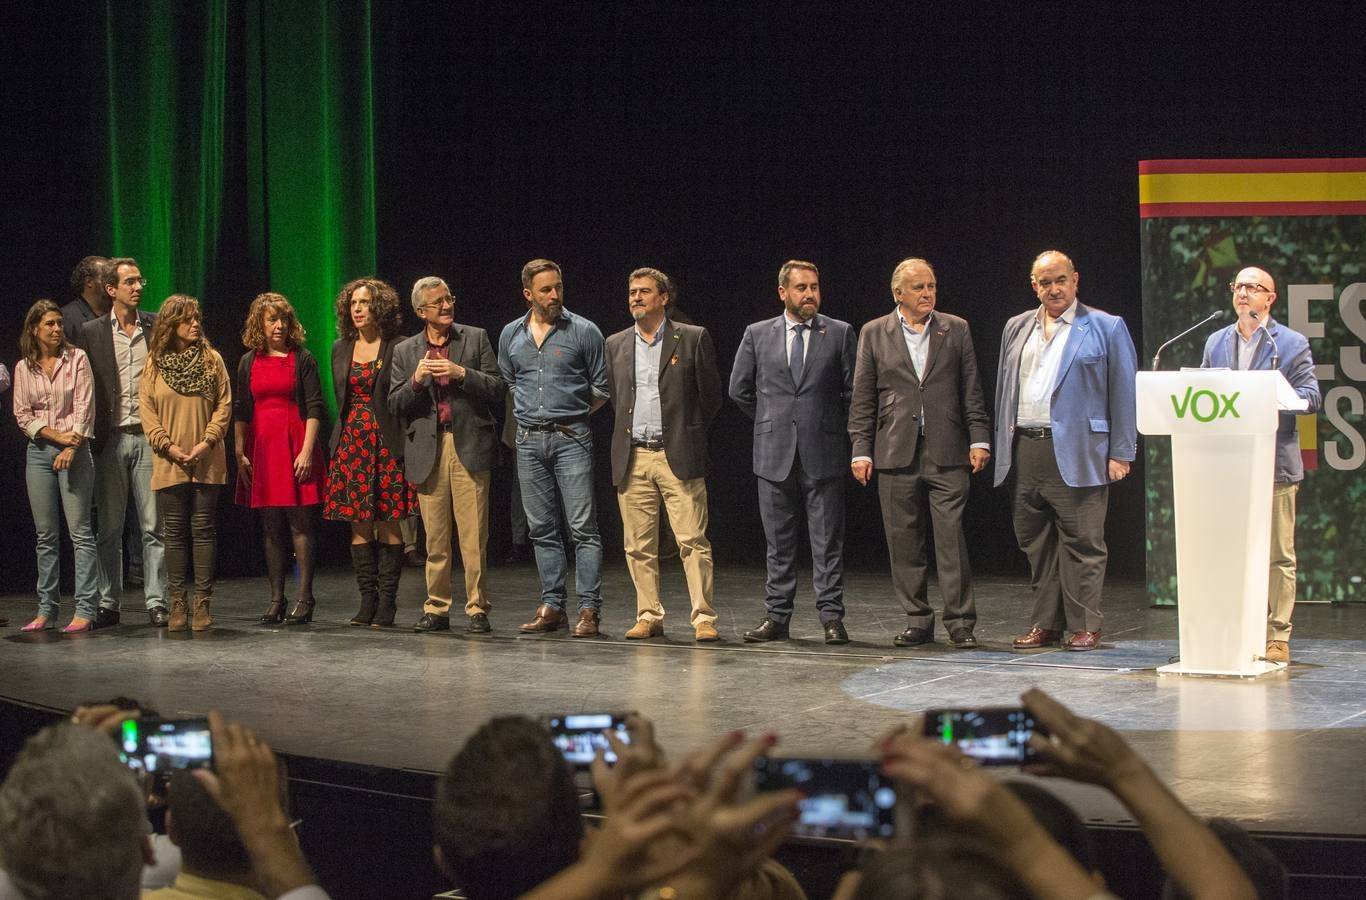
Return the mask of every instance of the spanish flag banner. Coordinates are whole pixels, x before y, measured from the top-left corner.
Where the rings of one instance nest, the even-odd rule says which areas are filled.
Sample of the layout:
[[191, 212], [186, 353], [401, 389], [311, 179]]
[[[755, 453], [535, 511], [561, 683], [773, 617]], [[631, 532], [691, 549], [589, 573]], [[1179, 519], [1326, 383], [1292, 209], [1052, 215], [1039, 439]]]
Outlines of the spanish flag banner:
[[[1299, 444], [1306, 474], [1297, 494], [1298, 593], [1301, 601], [1366, 601], [1366, 463], [1366, 176], [1366, 158], [1323, 159], [1181, 159], [1139, 162], [1139, 203], [1145, 350], [1149, 358], [1162, 342], [1219, 309], [1229, 310], [1222, 320], [1172, 346], [1162, 355], [1165, 366], [1197, 366], [1209, 335], [1233, 322], [1230, 284], [1244, 267], [1255, 266], [1268, 272], [1277, 286], [1269, 317], [1308, 338], [1321, 398], [1316, 412], [1298, 417]], [[1149, 594], [1158, 605], [1175, 604], [1176, 588], [1169, 443], [1160, 437], [1145, 439]]]

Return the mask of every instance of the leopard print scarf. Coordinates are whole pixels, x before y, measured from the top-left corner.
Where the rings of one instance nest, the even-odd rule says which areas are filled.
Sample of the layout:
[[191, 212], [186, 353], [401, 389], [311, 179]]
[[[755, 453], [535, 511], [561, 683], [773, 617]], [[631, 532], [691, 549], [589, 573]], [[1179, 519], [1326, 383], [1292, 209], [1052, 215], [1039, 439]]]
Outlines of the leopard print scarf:
[[157, 360], [157, 369], [170, 387], [178, 393], [187, 396], [202, 396], [210, 400], [216, 399], [216, 372], [204, 355], [202, 342], [196, 342], [179, 352], [166, 352]]

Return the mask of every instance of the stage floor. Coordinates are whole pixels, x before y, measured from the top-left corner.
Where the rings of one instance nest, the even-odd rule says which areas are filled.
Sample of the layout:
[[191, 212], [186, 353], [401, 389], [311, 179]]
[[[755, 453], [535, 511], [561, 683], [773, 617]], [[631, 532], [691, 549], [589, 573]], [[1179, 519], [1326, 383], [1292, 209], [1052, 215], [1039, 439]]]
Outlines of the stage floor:
[[[662, 745], [677, 754], [729, 729], [778, 733], [782, 753], [808, 755], [856, 754], [905, 714], [934, 706], [1004, 705], [1033, 685], [1121, 731], [1201, 816], [1228, 816], [1257, 831], [1345, 836], [1366, 834], [1366, 607], [1300, 605], [1289, 670], [1255, 680], [1160, 676], [1154, 671], [1177, 653], [1175, 610], [1147, 608], [1141, 583], [1107, 585], [1105, 650], [1012, 652], [1009, 638], [1028, 625], [1028, 585], [1004, 578], [978, 582], [979, 650], [955, 652], [942, 642], [909, 651], [890, 644], [904, 621], [883, 572], [847, 573], [847, 625], [853, 641], [844, 647], [824, 646], [808, 586], [800, 594], [790, 642], [746, 646], [740, 635], [762, 619], [763, 575], [758, 567], [728, 567], [715, 572], [720, 644], [693, 643], [681, 570], [675, 561], [665, 571], [666, 638], [630, 643], [620, 638], [633, 621], [633, 593], [622, 565], [604, 571], [604, 635], [597, 639], [519, 635], [515, 626], [530, 617], [538, 595], [533, 564], [491, 570], [493, 635], [413, 634], [423, 592], [421, 570], [405, 569], [398, 629], [347, 627], [357, 601], [349, 569], [320, 572], [316, 622], [295, 628], [257, 626], [266, 598], [262, 579], [229, 579], [218, 583], [212, 632], [172, 634], [147, 626], [139, 594], [125, 600], [124, 625], [85, 635], [18, 634], [34, 610], [30, 594], [0, 596], [0, 613], [12, 621], [0, 640], [0, 697], [58, 710], [119, 695], [135, 697], [169, 715], [195, 715], [213, 707], [254, 727], [277, 749], [293, 756], [421, 773], [438, 773], [465, 737], [492, 715], [638, 710], [653, 718]], [[1099, 789], [1053, 783], [1095, 824], [1128, 824], [1122, 810]]]

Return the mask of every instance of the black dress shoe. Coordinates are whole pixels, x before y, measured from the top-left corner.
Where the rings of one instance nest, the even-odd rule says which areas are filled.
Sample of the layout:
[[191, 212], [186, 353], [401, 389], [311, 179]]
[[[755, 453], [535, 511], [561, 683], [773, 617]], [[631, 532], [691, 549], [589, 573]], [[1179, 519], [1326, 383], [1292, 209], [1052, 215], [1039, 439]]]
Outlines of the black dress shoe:
[[425, 567], [426, 561], [426, 556], [419, 549], [415, 548], [404, 553], [404, 562], [407, 567], [414, 568], [420, 568]]
[[917, 646], [933, 642], [932, 632], [926, 628], [915, 626], [909, 626], [901, 633], [894, 637], [893, 642], [896, 647], [908, 647]]
[[413, 627], [414, 632], [425, 632], [450, 631], [450, 620], [449, 616], [429, 613], [424, 613], [418, 621]]
[[849, 636], [841, 620], [837, 619], [824, 623], [825, 643], [831, 645], [840, 645], [849, 643]]
[[92, 628], [97, 629], [118, 625], [120, 621], [120, 612], [116, 609], [104, 607], [99, 607], [92, 624]]
[[766, 642], [776, 640], [786, 640], [789, 636], [789, 627], [787, 623], [780, 623], [770, 618], [766, 619], [753, 629], [744, 633], [743, 638], [745, 642]]
[[491, 626], [487, 614], [481, 612], [470, 616], [467, 628], [467, 633], [480, 634], [491, 633]]
[[151, 626], [159, 628], [166, 627], [169, 617], [168, 610], [163, 606], [152, 607], [148, 612], [149, 619]]
[[950, 646], [956, 649], [969, 649], [978, 647], [977, 640], [970, 629], [963, 627], [951, 629], [948, 637]]

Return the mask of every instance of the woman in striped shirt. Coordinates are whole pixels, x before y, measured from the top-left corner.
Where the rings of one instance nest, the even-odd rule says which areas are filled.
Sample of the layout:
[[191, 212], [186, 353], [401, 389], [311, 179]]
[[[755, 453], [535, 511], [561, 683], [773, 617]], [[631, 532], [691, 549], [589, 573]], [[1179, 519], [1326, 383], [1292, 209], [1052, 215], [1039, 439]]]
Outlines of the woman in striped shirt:
[[15, 367], [13, 408], [17, 422], [29, 439], [26, 461], [26, 482], [36, 533], [38, 614], [22, 631], [40, 631], [52, 628], [60, 608], [59, 577], [60, 513], [64, 513], [75, 554], [75, 616], [63, 630], [66, 634], [91, 630], [98, 600], [99, 575], [95, 540], [91, 524], [94, 484], [94, 463], [87, 441], [92, 432], [94, 411], [91, 369], [85, 352], [66, 343], [62, 314], [54, 301], [42, 299], [28, 310], [19, 343], [23, 356]]

